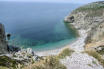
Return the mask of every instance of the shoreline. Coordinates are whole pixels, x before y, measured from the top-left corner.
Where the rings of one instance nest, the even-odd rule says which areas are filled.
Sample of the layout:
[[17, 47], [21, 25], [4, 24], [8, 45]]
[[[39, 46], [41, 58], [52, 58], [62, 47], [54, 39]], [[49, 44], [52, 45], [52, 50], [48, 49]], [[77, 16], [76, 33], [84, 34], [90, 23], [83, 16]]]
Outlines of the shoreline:
[[79, 34], [79, 36], [76, 40], [71, 43], [67, 45], [62, 47], [63, 48], [53, 49], [55, 50], [50, 50], [38, 52], [33, 51], [37, 54], [35, 55], [43, 56], [56, 55], [60, 53], [60, 51], [61, 51], [66, 48], [70, 48], [78, 52], [80, 52], [84, 50], [84, 48], [85, 42], [84, 42], [86, 37], [87, 37], [86, 31], [87, 32], [86, 30], [77, 30]]

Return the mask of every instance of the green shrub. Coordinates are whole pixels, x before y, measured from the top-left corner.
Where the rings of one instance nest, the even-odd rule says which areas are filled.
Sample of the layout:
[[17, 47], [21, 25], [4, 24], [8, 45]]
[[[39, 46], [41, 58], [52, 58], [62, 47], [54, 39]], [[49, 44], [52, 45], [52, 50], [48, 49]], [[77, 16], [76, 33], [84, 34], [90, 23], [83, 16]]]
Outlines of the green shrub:
[[11, 67], [15, 67], [17, 64], [16, 60], [10, 58], [6, 56], [0, 56], [0, 66]]
[[99, 63], [103, 65], [104, 67], [104, 59], [102, 59], [102, 56], [94, 50], [88, 50], [85, 52], [89, 54], [88, 55], [92, 56], [99, 61]]
[[18, 64], [20, 64], [22, 68], [23, 64], [24, 65], [22, 61], [14, 60], [16, 59], [11, 59], [10, 57], [6, 56], [0, 56], [0, 69], [4, 69], [2, 68], [7, 69], [7, 68], [12, 69], [17, 69]]
[[67, 56], [71, 56], [71, 54], [75, 51], [73, 50], [68, 48], [64, 48], [66, 49], [62, 50], [62, 53], [61, 51], [57, 57], [61, 59], [65, 58]]

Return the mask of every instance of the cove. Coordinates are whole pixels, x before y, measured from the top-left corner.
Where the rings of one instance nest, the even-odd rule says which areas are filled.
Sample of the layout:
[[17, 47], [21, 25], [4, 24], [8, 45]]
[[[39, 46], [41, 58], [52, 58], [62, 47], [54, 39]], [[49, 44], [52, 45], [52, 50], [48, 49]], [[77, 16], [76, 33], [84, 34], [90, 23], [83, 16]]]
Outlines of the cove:
[[7, 34], [8, 33], [11, 33], [12, 36], [10, 41], [9, 42], [10, 45], [18, 46], [20, 47], [27, 48], [31, 48], [36, 51], [40, 51], [53, 49], [60, 48], [70, 43], [78, 37], [76, 35], [74, 31], [68, 26], [63, 21], [65, 16], [74, 9], [80, 6], [81, 5], [76, 4], [60, 3], [46, 3], [28, 2], [0, 2], [0, 22], [4, 24], [6, 29]]

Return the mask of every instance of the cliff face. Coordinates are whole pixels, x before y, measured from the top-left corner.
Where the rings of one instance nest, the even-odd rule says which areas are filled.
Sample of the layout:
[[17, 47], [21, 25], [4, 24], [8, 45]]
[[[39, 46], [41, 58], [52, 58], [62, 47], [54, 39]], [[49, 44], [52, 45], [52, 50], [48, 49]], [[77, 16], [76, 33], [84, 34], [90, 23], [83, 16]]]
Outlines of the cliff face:
[[6, 40], [5, 31], [3, 24], [0, 24], [0, 54], [5, 53], [7, 53], [7, 44]]
[[94, 42], [98, 42], [99, 41], [104, 40], [103, 36], [104, 38], [104, 1], [98, 1], [100, 2], [96, 2], [88, 4], [77, 9], [73, 11], [70, 15], [66, 17], [64, 21], [68, 23], [74, 24], [77, 29], [80, 29], [89, 30], [88, 33], [88, 35], [85, 42], [86, 42], [86, 44]]

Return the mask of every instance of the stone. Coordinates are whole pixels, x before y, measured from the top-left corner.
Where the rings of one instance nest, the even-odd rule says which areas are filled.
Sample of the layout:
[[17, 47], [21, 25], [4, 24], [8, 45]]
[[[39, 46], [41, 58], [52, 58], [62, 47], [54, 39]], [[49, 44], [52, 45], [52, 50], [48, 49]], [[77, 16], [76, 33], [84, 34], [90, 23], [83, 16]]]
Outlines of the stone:
[[12, 46], [13, 45], [8, 45], [8, 52], [12, 52], [13, 53], [17, 52], [21, 50], [20, 47]]
[[34, 53], [36, 52], [33, 52], [31, 48], [26, 48], [28, 49], [21, 49], [20, 51], [16, 52], [15, 52], [13, 56], [15, 56], [14, 59], [21, 60], [28, 60], [26, 61], [35, 60], [33, 61], [39, 60], [38, 56]]

